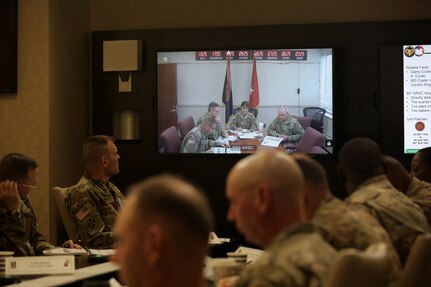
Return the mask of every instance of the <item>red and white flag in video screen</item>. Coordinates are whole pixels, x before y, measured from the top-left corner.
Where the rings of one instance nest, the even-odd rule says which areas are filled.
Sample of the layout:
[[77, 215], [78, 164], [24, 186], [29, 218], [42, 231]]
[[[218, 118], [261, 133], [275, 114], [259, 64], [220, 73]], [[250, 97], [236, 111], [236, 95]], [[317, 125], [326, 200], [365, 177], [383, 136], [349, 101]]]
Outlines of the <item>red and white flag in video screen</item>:
[[259, 105], [259, 91], [258, 80], [256, 64], [256, 59], [254, 56], [252, 74], [251, 87], [250, 91], [249, 104], [250, 108], [257, 109]]

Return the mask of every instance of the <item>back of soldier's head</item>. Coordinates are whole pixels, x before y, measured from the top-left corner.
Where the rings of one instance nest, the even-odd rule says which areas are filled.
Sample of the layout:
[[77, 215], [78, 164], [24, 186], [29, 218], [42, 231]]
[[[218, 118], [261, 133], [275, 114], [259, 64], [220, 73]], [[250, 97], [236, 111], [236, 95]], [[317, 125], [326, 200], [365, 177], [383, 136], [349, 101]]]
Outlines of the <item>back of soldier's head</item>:
[[418, 156], [419, 156], [422, 163], [423, 164], [429, 169], [431, 170], [431, 147], [427, 147], [422, 149], [417, 152]]
[[202, 123], [200, 124], [204, 125], [213, 126], [216, 124], [216, 120], [214, 116], [208, 115], [207, 115], [202, 118]]
[[293, 205], [298, 204], [298, 200], [301, 201], [304, 183], [303, 175], [297, 163], [293, 160], [291, 156], [279, 151], [269, 150], [264, 151], [260, 151], [243, 159], [234, 166], [229, 176], [234, 184], [239, 186], [239, 189], [245, 192], [254, 188], [260, 184], [264, 184], [270, 187], [274, 197]]
[[101, 156], [102, 155], [107, 152], [109, 142], [114, 142], [114, 138], [104, 135], [94, 135], [87, 138], [83, 145], [83, 157], [84, 165], [86, 166], [96, 164], [99, 160]]
[[37, 162], [33, 159], [29, 157], [22, 154], [16, 153], [11, 153], [6, 155], [1, 159], [0, 164], [0, 181], [6, 180], [21, 181], [27, 179], [29, 170], [38, 168]]
[[305, 154], [300, 153], [291, 154], [293, 158], [300, 167], [303, 173], [306, 185], [320, 186], [325, 189], [328, 189], [328, 184], [326, 174], [323, 168], [316, 160]]
[[376, 142], [368, 138], [358, 137], [346, 142], [341, 149], [340, 154], [340, 166], [348, 180], [351, 179], [356, 181], [359, 180], [365, 180], [383, 173], [382, 164], [382, 157], [380, 149]]
[[208, 235], [213, 225], [213, 217], [208, 202], [201, 192], [193, 186], [182, 179], [172, 175], [162, 175], [153, 177], [131, 187], [130, 195], [136, 197], [136, 201], [135, 210], [137, 217], [142, 219], [141, 222], [160, 224], [165, 230], [169, 234], [175, 237], [175, 241], [179, 248], [190, 253], [190, 248], [197, 244], [206, 246], [208, 239]]

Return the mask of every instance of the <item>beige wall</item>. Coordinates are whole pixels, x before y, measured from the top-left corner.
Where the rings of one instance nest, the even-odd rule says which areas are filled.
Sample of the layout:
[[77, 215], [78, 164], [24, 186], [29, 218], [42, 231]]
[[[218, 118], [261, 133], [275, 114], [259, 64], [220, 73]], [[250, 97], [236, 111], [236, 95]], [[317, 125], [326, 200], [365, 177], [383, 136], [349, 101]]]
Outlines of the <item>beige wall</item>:
[[[49, 47], [50, 51], [49, 68], [49, 88], [50, 92], [49, 103], [49, 146], [50, 188], [54, 186], [68, 186], [76, 184], [82, 174], [81, 147], [83, 141], [88, 135], [89, 129], [90, 75], [89, 77], [90, 57], [89, 5], [87, 0], [50, 0]], [[56, 227], [62, 224], [53, 200], [51, 197], [50, 212], [50, 237], [53, 242], [61, 241], [64, 234], [59, 233]]]
[[[39, 218], [49, 218], [48, 204], [49, 174], [50, 170], [48, 153], [49, 149], [49, 110], [48, 106], [49, 94], [49, 33], [48, 0], [19, 0], [18, 6], [18, 93], [0, 97], [0, 152], [1, 156], [11, 152], [18, 152], [26, 154], [37, 160], [40, 165], [39, 174], [40, 188], [32, 192], [30, 196], [33, 201], [33, 206], [37, 211]], [[42, 231], [47, 235], [48, 227], [46, 224], [41, 226]]]
[[221, 0], [217, 1], [201, 0], [189, 0], [185, 1], [171, 0], [91, 0], [91, 30], [115, 30], [161, 28], [202, 27], [235, 26], [313, 23], [349, 22], [430, 19], [431, 14], [431, 1], [425, 0], [414, 0], [410, 1], [396, 0], [384, 0], [380, 1], [370, 0], [357, 1], [353, 0], [342, 1], [338, 0], [315, 1], [293, 1], [271, 0], [262, 1], [252, 0]]
[[19, 0], [18, 6], [18, 94], [0, 95], [0, 156], [13, 152], [23, 153], [36, 159], [40, 165], [39, 174], [40, 187], [29, 195], [39, 220], [40, 231], [47, 236], [51, 235], [53, 244], [57, 241], [57, 225], [48, 223], [56, 221], [56, 210], [50, 195], [50, 190], [53, 185], [68, 185], [78, 180], [81, 172], [80, 146], [88, 131], [89, 71], [90, 36], [89, 27], [89, 5], [87, 0]]

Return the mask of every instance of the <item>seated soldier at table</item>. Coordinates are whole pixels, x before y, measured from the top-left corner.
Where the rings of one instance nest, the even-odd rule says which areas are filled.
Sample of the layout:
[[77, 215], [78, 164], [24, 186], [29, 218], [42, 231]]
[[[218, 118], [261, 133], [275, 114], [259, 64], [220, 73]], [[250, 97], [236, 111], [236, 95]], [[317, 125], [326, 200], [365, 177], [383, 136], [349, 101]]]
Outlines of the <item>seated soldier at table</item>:
[[[50, 249], [56, 247], [47, 241], [44, 235], [40, 233], [38, 228], [37, 219], [28, 195], [32, 190], [37, 188], [38, 164], [35, 160], [25, 155], [17, 153], [11, 153], [4, 156], [0, 162], [0, 250], [5, 251], [13, 251], [15, 256], [26, 256], [43, 255], [43, 250]], [[69, 239], [62, 245], [69, 247], [80, 248], [80, 246], [75, 244]]]
[[286, 142], [292, 144], [297, 145], [302, 138], [304, 134], [304, 130], [297, 120], [289, 115], [285, 106], [281, 105], [278, 109], [278, 116], [273, 120], [268, 129], [268, 135], [284, 138]]
[[257, 130], [256, 119], [254, 115], [250, 112], [248, 111], [249, 107], [249, 103], [247, 101], [243, 101], [241, 104], [241, 111], [235, 114], [229, 122], [230, 123], [229, 128], [232, 130], [238, 130], [240, 131], [246, 129], [251, 131], [255, 131]]
[[225, 131], [221, 128], [220, 111], [219, 104], [215, 102], [210, 102], [208, 106], [208, 112], [206, 112], [203, 116], [199, 118], [196, 124], [196, 126], [200, 125], [202, 122], [203, 118], [208, 117], [206, 116], [211, 116], [215, 117], [216, 125], [213, 131], [208, 135], [208, 139], [212, 140], [216, 140], [220, 137], [226, 137], [227, 135]]
[[182, 144], [181, 153], [201, 153], [207, 151], [210, 147], [217, 146], [227, 147], [229, 145], [225, 143], [208, 139], [208, 136], [214, 129], [216, 125], [215, 117], [211, 116], [208, 116], [203, 118], [202, 122], [197, 126], [192, 129], [184, 138]]

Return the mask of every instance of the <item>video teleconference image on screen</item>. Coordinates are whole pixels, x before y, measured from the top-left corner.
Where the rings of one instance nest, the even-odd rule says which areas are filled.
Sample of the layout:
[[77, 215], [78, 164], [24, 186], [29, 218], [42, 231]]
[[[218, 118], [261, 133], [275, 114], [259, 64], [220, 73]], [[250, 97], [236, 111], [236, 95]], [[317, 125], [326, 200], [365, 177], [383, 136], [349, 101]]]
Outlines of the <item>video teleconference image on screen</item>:
[[159, 140], [158, 151], [162, 154], [234, 154], [253, 153], [262, 149], [277, 149], [290, 153], [298, 152], [310, 154], [332, 155], [333, 151], [333, 122], [335, 115], [333, 111], [333, 48], [313, 48], [309, 49], [218, 50], [174, 51], [157, 51], [157, 123]]

